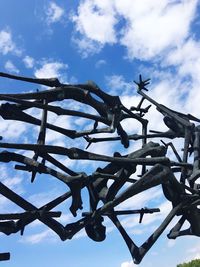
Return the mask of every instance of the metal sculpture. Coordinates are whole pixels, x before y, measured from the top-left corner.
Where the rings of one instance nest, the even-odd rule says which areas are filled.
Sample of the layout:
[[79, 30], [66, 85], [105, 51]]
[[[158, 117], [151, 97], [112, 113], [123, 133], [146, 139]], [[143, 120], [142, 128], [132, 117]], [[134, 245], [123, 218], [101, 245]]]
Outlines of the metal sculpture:
[[[0, 231], [8, 236], [19, 231], [23, 234], [25, 227], [37, 219], [53, 230], [62, 240], [70, 239], [84, 227], [88, 236], [95, 241], [103, 241], [106, 237], [106, 228], [103, 224], [105, 215], [113, 222], [125, 241], [135, 263], [139, 264], [143, 258], [175, 216], [181, 216], [179, 221], [170, 231], [168, 238], [174, 238], [184, 235], [193, 235], [200, 236], [200, 213], [198, 207], [200, 203], [199, 185], [197, 180], [200, 176], [199, 160], [200, 146], [200, 126], [193, 124], [200, 120], [192, 115], [178, 112], [161, 105], [144, 93], [150, 80], [142, 80], [141, 74], [137, 83], [137, 91], [142, 97], [137, 107], [127, 108], [123, 105], [118, 96], [112, 96], [104, 92], [94, 83], [72, 85], [60, 83], [58, 79], [36, 79], [17, 76], [4, 73], [0, 73], [1, 77], [52, 87], [52, 89], [30, 93], [10, 94], [0, 94], [0, 100], [4, 101], [0, 107], [0, 115], [5, 120], [15, 120], [39, 126], [40, 130], [36, 143], [26, 144], [0, 142], [0, 148], [15, 149], [15, 153], [6, 149], [0, 152], [0, 163], [17, 162], [15, 169], [31, 172], [31, 183], [37, 174], [43, 173], [57, 178], [70, 188], [67, 192], [39, 208], [29, 202], [0, 182], [0, 194], [12, 201], [25, 211], [21, 213], [0, 214]], [[158, 228], [141, 246], [137, 246], [120, 223], [119, 216], [139, 213], [140, 217], [139, 224], [142, 220], [145, 213], [159, 212], [158, 208], [144, 208], [137, 210], [116, 210], [118, 205], [134, 195], [161, 184], [164, 195], [172, 204], [172, 209]], [[69, 148], [46, 144], [45, 140], [47, 129], [57, 132], [71, 139], [82, 138], [90, 145], [99, 142], [120, 140], [124, 148], [128, 148], [131, 140], [142, 140], [142, 146], [137, 150], [125, 155], [115, 152], [113, 156], [102, 155], [89, 152], [76, 147]], [[83, 210], [81, 219], [63, 226], [57, 219], [62, 213], [51, 210], [71, 197], [71, 205], [70, 210], [74, 217], [80, 209], [84, 209], [81, 193], [83, 187], [87, 189], [90, 202], [90, 210]], [[74, 116], [94, 121], [92, 129], [79, 131], [54, 125], [47, 122], [48, 112], [52, 112], [57, 115]], [[103, 168], [97, 168], [94, 173], [77, 172], [67, 167], [55, 158], [55, 154], [67, 157], [72, 160], [85, 160], [106, 162]], [[163, 116], [163, 120], [168, 128], [167, 132], [147, 131], [148, 120], [144, 118], [151, 105], [143, 109], [142, 105], [145, 99], [155, 106]], [[66, 99], [71, 99], [93, 108], [97, 113], [91, 114], [81, 111], [65, 109], [59, 104]], [[128, 134], [122, 126], [122, 121], [126, 119], [137, 120], [141, 125], [142, 130], [141, 134]], [[184, 142], [183, 154], [181, 157], [172, 142], [167, 143], [162, 140], [160, 144], [149, 140], [158, 137], [173, 140], [177, 138], [183, 138]], [[25, 112], [31, 108], [42, 110], [42, 116], [40, 120]], [[117, 132], [117, 136], [103, 137], [92, 137], [92, 134], [111, 133]], [[33, 151], [35, 155], [31, 158], [16, 152], [16, 150]], [[169, 146], [173, 150], [176, 160], [171, 160], [166, 156]], [[132, 178], [132, 174], [136, 174], [136, 168], [140, 164], [142, 168], [141, 175]], [[0, 253], [0, 260], [9, 260], [10, 253]], [[189, 229], [181, 230], [185, 221], [188, 221], [190, 225]], [[99, 124], [104, 124], [104, 127], [99, 127]], [[52, 163], [50, 168], [46, 163]], [[132, 185], [124, 186], [127, 182]], [[114, 182], [109, 184], [109, 179]], [[102, 206], [98, 205], [101, 200]], [[193, 156], [193, 163], [190, 162]]]

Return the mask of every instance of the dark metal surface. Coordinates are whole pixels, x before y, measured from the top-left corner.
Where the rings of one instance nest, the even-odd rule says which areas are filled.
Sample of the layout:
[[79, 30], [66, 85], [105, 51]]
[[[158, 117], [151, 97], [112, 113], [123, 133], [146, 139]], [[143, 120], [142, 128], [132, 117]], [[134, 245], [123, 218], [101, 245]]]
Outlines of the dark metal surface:
[[[149, 84], [149, 79], [143, 81], [141, 75], [137, 84], [137, 92], [142, 97], [137, 107], [126, 108], [121, 102], [119, 97], [110, 95], [104, 92], [94, 83], [72, 85], [60, 83], [58, 79], [37, 79], [11, 75], [4, 73], [0, 73], [0, 77], [24, 81], [52, 87], [52, 89], [32, 93], [10, 94], [0, 94], [0, 100], [4, 101], [0, 106], [0, 116], [5, 120], [19, 121], [40, 127], [36, 142], [27, 144], [0, 142], [0, 148], [9, 150], [0, 150], [0, 163], [17, 162], [15, 169], [31, 172], [31, 182], [34, 182], [36, 175], [44, 173], [54, 177], [68, 186], [69, 191], [39, 208], [32, 204], [0, 182], [0, 194], [22, 208], [25, 212], [17, 213], [0, 214], [0, 231], [7, 235], [19, 232], [23, 233], [26, 226], [37, 219], [53, 230], [62, 240], [70, 239], [84, 227], [88, 236], [95, 241], [100, 242], [106, 238], [106, 228], [103, 224], [105, 215], [111, 220], [119, 231], [127, 246], [135, 263], [139, 264], [147, 253], [175, 216], [181, 216], [178, 222], [169, 232], [168, 237], [174, 239], [183, 235], [191, 235], [200, 236], [200, 213], [198, 208], [200, 201], [198, 178], [200, 177], [199, 159], [200, 145], [200, 128], [197, 124], [200, 120], [190, 114], [183, 114], [158, 103], [143, 92], [149, 90], [145, 87]], [[160, 212], [158, 208], [145, 208], [134, 210], [120, 210], [116, 208], [119, 204], [136, 195], [158, 185], [162, 185], [163, 194], [172, 205], [172, 209], [156, 231], [141, 245], [136, 245], [122, 225], [118, 216], [125, 215], [140, 214], [139, 222], [140, 224], [146, 213]], [[46, 144], [46, 134], [47, 128], [71, 139], [81, 138], [88, 143], [87, 147], [98, 142], [111, 142], [119, 140], [124, 148], [128, 148], [131, 141], [143, 140], [140, 148], [128, 154], [122, 155], [118, 152], [111, 156], [94, 153], [75, 147], [64, 147]], [[64, 116], [73, 116], [93, 121], [94, 125], [90, 130], [81, 130], [67, 129], [47, 122], [49, 112]], [[84, 208], [81, 192], [84, 188], [88, 190], [90, 210], [83, 210], [82, 217], [75, 222], [64, 225], [55, 219], [61, 216], [61, 212], [51, 210], [71, 197], [70, 211], [74, 217], [78, 211]], [[98, 168], [92, 173], [76, 172], [56, 159], [55, 155], [63, 156], [75, 161], [84, 160], [105, 162], [104, 167]], [[152, 104], [163, 116], [163, 120], [168, 129], [166, 132], [147, 131], [148, 120], [144, 118]], [[60, 104], [63, 100], [72, 100], [87, 105], [95, 110], [95, 114], [74, 110], [65, 109]], [[128, 134], [121, 124], [126, 119], [137, 120], [141, 125], [141, 134]], [[177, 138], [182, 138], [184, 144], [182, 156], [172, 142]], [[42, 110], [41, 120], [25, 112], [31, 108]], [[93, 134], [117, 133], [108, 137], [92, 137]], [[24, 156], [20, 151], [34, 151], [33, 158]], [[9, 253], [0, 253], [0, 261], [9, 260]], [[167, 157], [167, 153], [170, 148], [174, 154], [175, 161]], [[186, 220], [191, 226], [185, 230], [181, 229]], [[153, 138], [166, 138], [159, 143], [153, 142]], [[140, 175], [135, 174], [138, 165], [142, 166]], [[142, 106], [144, 101], [152, 103], [144, 108]], [[107, 183], [110, 179], [114, 183]], [[104, 204], [99, 207], [99, 202]]]

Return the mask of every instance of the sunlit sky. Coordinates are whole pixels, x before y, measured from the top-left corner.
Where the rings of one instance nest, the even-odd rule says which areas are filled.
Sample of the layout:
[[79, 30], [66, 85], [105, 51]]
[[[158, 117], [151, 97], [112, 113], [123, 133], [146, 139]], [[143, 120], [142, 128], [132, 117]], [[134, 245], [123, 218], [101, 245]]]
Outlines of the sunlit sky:
[[[200, 34], [199, 0], [84, 0], [80, 1], [64, 0], [51, 1], [39, 0], [0, 0], [0, 71], [23, 76], [42, 78], [58, 77], [61, 82], [74, 84], [79, 83], [85, 83], [90, 80], [94, 81], [103, 90], [113, 95], [119, 95], [122, 102], [128, 108], [138, 104], [140, 98], [136, 92], [136, 87], [133, 81], [138, 79], [140, 73], [145, 78], [151, 78], [148, 94], [160, 103], [185, 113], [191, 113], [199, 118], [200, 88]], [[107, 232], [107, 237], [105, 241], [97, 243], [89, 239], [83, 230], [71, 240], [62, 241], [49, 229], [37, 221], [27, 226], [22, 237], [19, 233], [9, 236], [1, 235], [1, 252], [11, 251], [11, 260], [0, 264], [4, 266], [27, 267], [103, 267], [135, 267], [125, 243], [113, 225], [106, 218]], [[41, 175], [37, 176], [35, 183], [30, 184], [30, 174], [14, 170], [14, 164], [0, 164], [1, 181], [29, 201], [39, 207], [65, 192], [67, 187], [55, 179]], [[138, 226], [138, 215], [133, 215], [122, 218], [124, 226], [130, 235], [137, 244], [142, 244], [145, 240], [159, 225], [171, 209], [171, 205], [163, 197], [161, 187], [157, 187], [129, 199], [122, 206], [127, 209], [141, 208], [145, 206], [160, 207], [161, 213], [153, 215], [145, 215], [143, 223]], [[143, 267], [160, 266], [165, 267], [169, 266], [174, 267], [179, 263], [200, 257], [200, 240], [196, 237], [180, 237], [176, 241], [167, 239], [168, 228], [162, 235], [157, 242], [147, 254], [139, 266]], [[1, 119], [0, 134], [6, 142], [36, 142], [37, 138], [38, 128], [31, 127], [21, 122], [5, 121]], [[0, 78], [0, 93], [28, 92], [44, 89], [36, 85]], [[120, 144], [93, 144], [88, 150], [102, 154], [111, 154], [116, 150], [125, 154], [139, 147], [136, 142], [132, 142], [127, 152]], [[52, 131], [48, 131], [47, 143], [68, 147], [73, 146], [84, 148], [86, 144], [78, 140], [73, 141]], [[84, 127], [84, 122], [78, 118], [60, 118], [51, 114], [50, 122], [67, 128]], [[150, 121], [150, 129], [158, 130], [162, 129], [162, 116], [152, 107], [147, 117]], [[69, 167], [90, 172], [98, 166], [90, 162], [78, 163], [66, 159], [62, 161]], [[60, 220], [64, 224], [74, 221], [74, 217], [70, 214], [68, 202], [62, 205], [63, 216]], [[1, 196], [0, 201], [1, 212], [20, 210]], [[139, 132], [138, 124], [125, 123], [124, 126], [130, 134]], [[68, 108], [80, 108], [70, 102]], [[84, 192], [84, 199], [87, 203], [87, 192]], [[38, 116], [37, 111], [33, 111], [32, 115]], [[177, 146], [181, 147], [181, 143], [177, 142]], [[177, 222], [175, 218], [171, 226]]]

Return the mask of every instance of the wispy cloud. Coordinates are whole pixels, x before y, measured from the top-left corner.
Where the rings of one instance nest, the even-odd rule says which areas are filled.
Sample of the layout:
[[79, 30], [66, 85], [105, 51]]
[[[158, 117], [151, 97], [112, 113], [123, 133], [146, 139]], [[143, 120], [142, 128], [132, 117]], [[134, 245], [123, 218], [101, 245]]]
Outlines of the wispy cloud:
[[46, 230], [36, 234], [33, 234], [25, 236], [20, 239], [20, 242], [35, 245], [33, 244], [37, 244], [43, 242], [48, 243], [55, 242], [57, 237], [56, 236], [53, 232], [53, 231], [49, 229], [47, 230]]
[[34, 58], [31, 57], [27, 55], [23, 58], [24, 65], [25, 63], [26, 68], [33, 68], [35, 62]]
[[[143, 227], [150, 224], [154, 223], [154, 222], [162, 220], [169, 211], [170, 205], [168, 206], [168, 202], [164, 202], [161, 204], [157, 204], [162, 201], [162, 191], [158, 188], [153, 188], [153, 189], [145, 191], [130, 198], [124, 202], [119, 205], [118, 208], [119, 210], [124, 209], [138, 209], [148, 206], [146, 207], [160, 208], [161, 212], [159, 213], [149, 214], [145, 214], [145, 218], [143, 222]], [[138, 222], [138, 216], [126, 216], [126, 217], [121, 220], [121, 221], [125, 228], [133, 229], [134, 227], [134, 233], [137, 232]], [[137, 233], [141, 234], [140, 232]]]
[[95, 65], [96, 68], [99, 68], [105, 65], [106, 65], [107, 62], [105, 61], [107, 60], [101, 59], [97, 61]]
[[61, 20], [64, 14], [64, 9], [59, 6], [59, 5], [54, 2], [50, 2], [46, 12], [46, 17], [47, 15], [46, 20], [48, 24], [50, 24], [58, 22]]
[[12, 34], [10, 30], [7, 27], [6, 29], [2, 29], [0, 32], [0, 53], [4, 55], [8, 55], [6, 54], [11, 53], [18, 54], [18, 56], [21, 52], [16, 46], [15, 42], [13, 40]]
[[[49, 202], [55, 198], [60, 194], [59, 190], [57, 190], [54, 188], [52, 189], [48, 188], [48, 191], [44, 191], [39, 193], [34, 194], [30, 194], [30, 196], [28, 198], [29, 201], [34, 205], [38, 207], [42, 207], [40, 206], [44, 205]], [[49, 194], [49, 191], [51, 191], [51, 194]]]
[[100, 43], [96, 41], [89, 39], [91, 38], [76, 36], [72, 36], [72, 38], [71, 38], [73, 43], [76, 47], [78, 52], [80, 53], [83, 58], [86, 58], [100, 52], [103, 47], [104, 46]]
[[108, 75], [105, 77], [106, 83], [108, 87], [110, 93], [112, 94], [121, 95], [119, 96], [126, 95], [130, 95], [132, 93], [131, 90], [133, 87], [133, 82], [129, 82], [125, 81], [125, 79], [122, 75], [118, 75], [114, 74], [109, 76]]
[[0, 118], [1, 126], [1, 130], [0, 132], [3, 137], [6, 141], [10, 140], [10, 141], [14, 139], [16, 140], [21, 137], [22, 137], [26, 130], [28, 130], [28, 127], [23, 122], [17, 121], [4, 120]]
[[6, 60], [5, 66], [4, 66], [6, 70], [7, 71], [13, 73], [17, 73], [15, 74], [19, 73], [19, 69], [14, 65], [12, 61], [8, 60], [7, 62]]

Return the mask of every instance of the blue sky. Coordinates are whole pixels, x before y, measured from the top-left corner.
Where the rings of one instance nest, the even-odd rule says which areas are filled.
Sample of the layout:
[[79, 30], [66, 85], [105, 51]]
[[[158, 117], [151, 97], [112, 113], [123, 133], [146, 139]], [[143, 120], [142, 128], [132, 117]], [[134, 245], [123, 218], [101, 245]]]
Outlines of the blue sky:
[[[64, 83], [84, 83], [90, 80], [95, 81], [103, 90], [115, 95], [119, 95], [123, 104], [128, 107], [137, 105], [140, 98], [137, 94], [133, 80], [137, 79], [140, 73], [146, 78], [152, 78], [148, 93], [159, 102], [173, 109], [199, 116], [200, 89], [200, 36], [199, 32], [200, 20], [199, 14], [200, 8], [198, 0], [93, 0], [74, 1], [70, 0], [51, 1], [37, 0], [28, 1], [24, 0], [0, 0], [0, 71], [26, 76], [41, 78], [57, 77]], [[88, 238], [82, 230], [74, 239], [63, 242], [51, 231], [37, 221], [26, 227], [23, 238], [18, 233], [9, 237], [1, 235], [1, 252], [11, 251], [11, 261], [3, 262], [2, 266], [31, 267], [40, 266], [101, 267], [131, 267], [135, 266], [123, 240], [110, 222], [106, 220], [107, 230], [107, 237], [104, 242], [96, 243]], [[1, 169], [1, 181], [38, 207], [65, 192], [66, 188], [59, 182], [43, 175], [37, 176], [35, 183], [31, 184], [29, 174], [18, 171], [13, 172], [13, 163], [7, 166], [2, 164]], [[121, 205], [122, 208], [138, 208], [146, 206], [159, 207], [162, 213], [151, 215], [146, 215], [142, 225], [138, 225], [138, 215], [123, 217], [123, 224], [135, 241], [139, 244], [143, 242], [161, 222], [171, 209], [170, 204], [163, 198], [161, 188], [157, 187], [131, 198]], [[146, 256], [140, 266], [144, 267], [175, 266], [179, 263], [200, 256], [200, 240], [196, 237], [181, 237], [175, 241], [167, 240], [166, 231]], [[38, 128], [30, 127], [20, 122], [5, 121], [1, 119], [1, 134], [6, 142], [35, 142]], [[0, 78], [0, 89], [2, 93], [25, 92], [38, 89], [38, 86]], [[47, 143], [65, 146], [75, 146], [83, 148], [86, 144], [81, 141], [71, 141], [58, 134], [48, 131], [47, 136]], [[49, 119], [51, 123], [68, 127], [85, 127], [84, 121], [77, 118], [73, 119], [59, 118], [52, 114]], [[124, 148], [117, 144], [98, 144], [90, 147], [89, 151], [105, 154], [111, 154], [117, 150], [125, 154]], [[149, 129], [157, 130], [164, 129], [161, 115], [152, 107], [147, 117], [150, 121]], [[77, 164], [66, 159], [61, 159], [67, 166], [89, 172], [94, 171], [97, 165], [86, 162]], [[60, 207], [63, 213], [61, 220], [64, 224], [74, 220], [69, 211], [69, 202]], [[17, 207], [0, 196], [1, 212], [10, 211], [19, 211]], [[137, 123], [124, 122], [124, 126], [129, 133], [136, 133], [141, 130]], [[68, 103], [69, 108], [81, 109], [80, 104]], [[137, 142], [132, 142], [128, 151], [132, 151], [138, 147]], [[181, 149], [182, 144], [179, 139], [175, 144]], [[33, 115], [38, 116], [38, 111], [31, 111]], [[84, 192], [84, 198], [87, 203], [87, 192]], [[176, 218], [172, 224], [176, 224]]]

